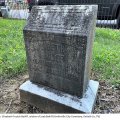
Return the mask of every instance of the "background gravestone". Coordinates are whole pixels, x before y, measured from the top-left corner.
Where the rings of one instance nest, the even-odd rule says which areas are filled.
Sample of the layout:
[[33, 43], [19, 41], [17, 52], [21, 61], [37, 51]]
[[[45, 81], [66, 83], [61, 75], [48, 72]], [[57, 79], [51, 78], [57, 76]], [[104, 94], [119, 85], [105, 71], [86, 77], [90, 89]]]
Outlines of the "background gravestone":
[[[82, 98], [86, 91], [89, 84], [90, 71], [91, 67], [91, 59], [92, 47], [94, 35], [94, 30], [96, 22], [97, 10], [97, 6], [93, 5], [89, 6], [71, 5], [72, 6], [63, 5], [65, 6], [60, 6], [54, 5], [56, 6], [36, 6], [33, 8], [29, 18], [27, 24], [24, 29], [24, 35], [26, 50], [30, 80], [34, 84], [40, 85], [51, 88], [52, 91], [57, 90], [62, 94], [66, 93], [76, 97]], [[47, 99], [52, 99], [51, 97]]]

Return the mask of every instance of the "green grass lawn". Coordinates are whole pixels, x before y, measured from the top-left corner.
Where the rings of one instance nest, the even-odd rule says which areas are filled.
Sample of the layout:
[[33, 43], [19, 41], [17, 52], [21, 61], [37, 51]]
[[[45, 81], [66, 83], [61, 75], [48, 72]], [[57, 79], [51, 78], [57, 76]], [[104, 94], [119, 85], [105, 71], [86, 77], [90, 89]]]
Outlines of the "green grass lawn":
[[8, 77], [11, 76], [18, 74], [26, 70], [27, 66], [26, 68], [26, 57], [25, 52], [23, 39], [23, 35], [22, 30], [25, 23], [25, 21], [21, 20], [9, 20], [1, 19], [0, 17], [0, 76]]
[[93, 70], [98, 74], [98, 78], [101, 80], [109, 80], [111, 82], [116, 84], [116, 83], [120, 84], [120, 32], [119, 30], [115, 30], [102, 28], [97, 28], [96, 30], [95, 41], [94, 39], [93, 56]]
[[[23, 36], [22, 32], [25, 21], [23, 20], [14, 20], [0, 19], [0, 76], [9, 76], [18, 74], [27, 70], [26, 59], [24, 44]], [[117, 83], [120, 84], [120, 31], [116, 30], [107, 29], [101, 28], [97, 28], [96, 30], [96, 34], [94, 42], [93, 53], [93, 60], [92, 67], [93, 71], [97, 74], [99, 80], [108, 80], [113, 83]]]

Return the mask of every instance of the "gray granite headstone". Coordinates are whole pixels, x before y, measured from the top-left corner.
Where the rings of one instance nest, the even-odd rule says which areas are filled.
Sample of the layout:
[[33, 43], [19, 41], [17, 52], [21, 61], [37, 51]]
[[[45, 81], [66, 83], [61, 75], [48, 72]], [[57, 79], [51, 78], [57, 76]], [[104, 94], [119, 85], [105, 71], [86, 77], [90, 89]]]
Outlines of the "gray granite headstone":
[[27, 59], [28, 63], [28, 67], [30, 79], [31, 82], [38, 85], [42, 85], [58, 91], [82, 98], [86, 91], [89, 84], [91, 64], [92, 44], [93, 44], [95, 24], [96, 24], [97, 9], [96, 5], [87, 6], [81, 5], [57, 5], [53, 6], [34, 6], [27, 22], [27, 24], [24, 29], [24, 38], [25, 42]]
[[96, 6], [45, 6], [43, 7], [34, 7], [30, 16], [27, 24], [24, 29], [24, 35], [27, 53], [27, 55], [29, 70], [30, 80], [36, 83], [51, 87], [58, 90], [74, 95], [80, 96], [81, 98], [85, 90], [89, 79], [91, 59], [91, 50], [93, 42], [93, 35], [95, 24], [96, 13], [97, 9]]

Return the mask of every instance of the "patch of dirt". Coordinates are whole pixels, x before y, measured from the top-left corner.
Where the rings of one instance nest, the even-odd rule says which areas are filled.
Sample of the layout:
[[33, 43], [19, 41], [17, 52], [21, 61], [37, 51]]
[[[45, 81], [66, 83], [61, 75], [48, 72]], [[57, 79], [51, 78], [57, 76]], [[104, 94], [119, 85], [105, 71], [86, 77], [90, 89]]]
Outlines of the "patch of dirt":
[[105, 81], [100, 81], [100, 84], [98, 94], [95, 108], [94, 113], [120, 113], [120, 89], [118, 89], [111, 85]]
[[[38, 108], [28, 105], [25, 103], [20, 103], [20, 97], [19, 88], [21, 84], [25, 82], [25, 81], [29, 79], [28, 75], [21, 75], [15, 78], [4, 80], [0, 80], [0, 113], [43, 113]], [[100, 81], [100, 84], [97, 99], [94, 111], [92, 112], [95, 113], [120, 113], [120, 89], [117, 89], [112, 86], [108, 83], [104, 81]]]
[[18, 112], [22, 109], [20, 108], [24, 109], [26, 107], [25, 103], [24, 105], [20, 103], [20, 96], [19, 89], [20, 85], [24, 83], [28, 78], [28, 75], [26, 75], [20, 76], [22, 75], [19, 76], [15, 78], [3, 80], [0, 80], [0, 113], [20, 113]]

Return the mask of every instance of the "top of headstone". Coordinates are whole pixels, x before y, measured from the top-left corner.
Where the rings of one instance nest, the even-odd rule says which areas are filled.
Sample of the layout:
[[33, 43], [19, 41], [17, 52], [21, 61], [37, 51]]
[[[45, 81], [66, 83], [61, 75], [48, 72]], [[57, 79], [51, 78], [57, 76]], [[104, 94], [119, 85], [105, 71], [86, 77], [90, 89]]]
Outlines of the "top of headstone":
[[25, 26], [24, 30], [40, 31], [42, 32], [46, 31], [47, 32], [61, 33], [70, 34], [74, 34], [78, 35], [82, 34], [83, 35], [87, 35], [90, 30], [91, 26], [93, 23], [94, 17], [98, 16], [97, 15], [97, 5], [48, 5], [46, 6], [34, 6], [32, 10], [28, 19], [27, 25]]

